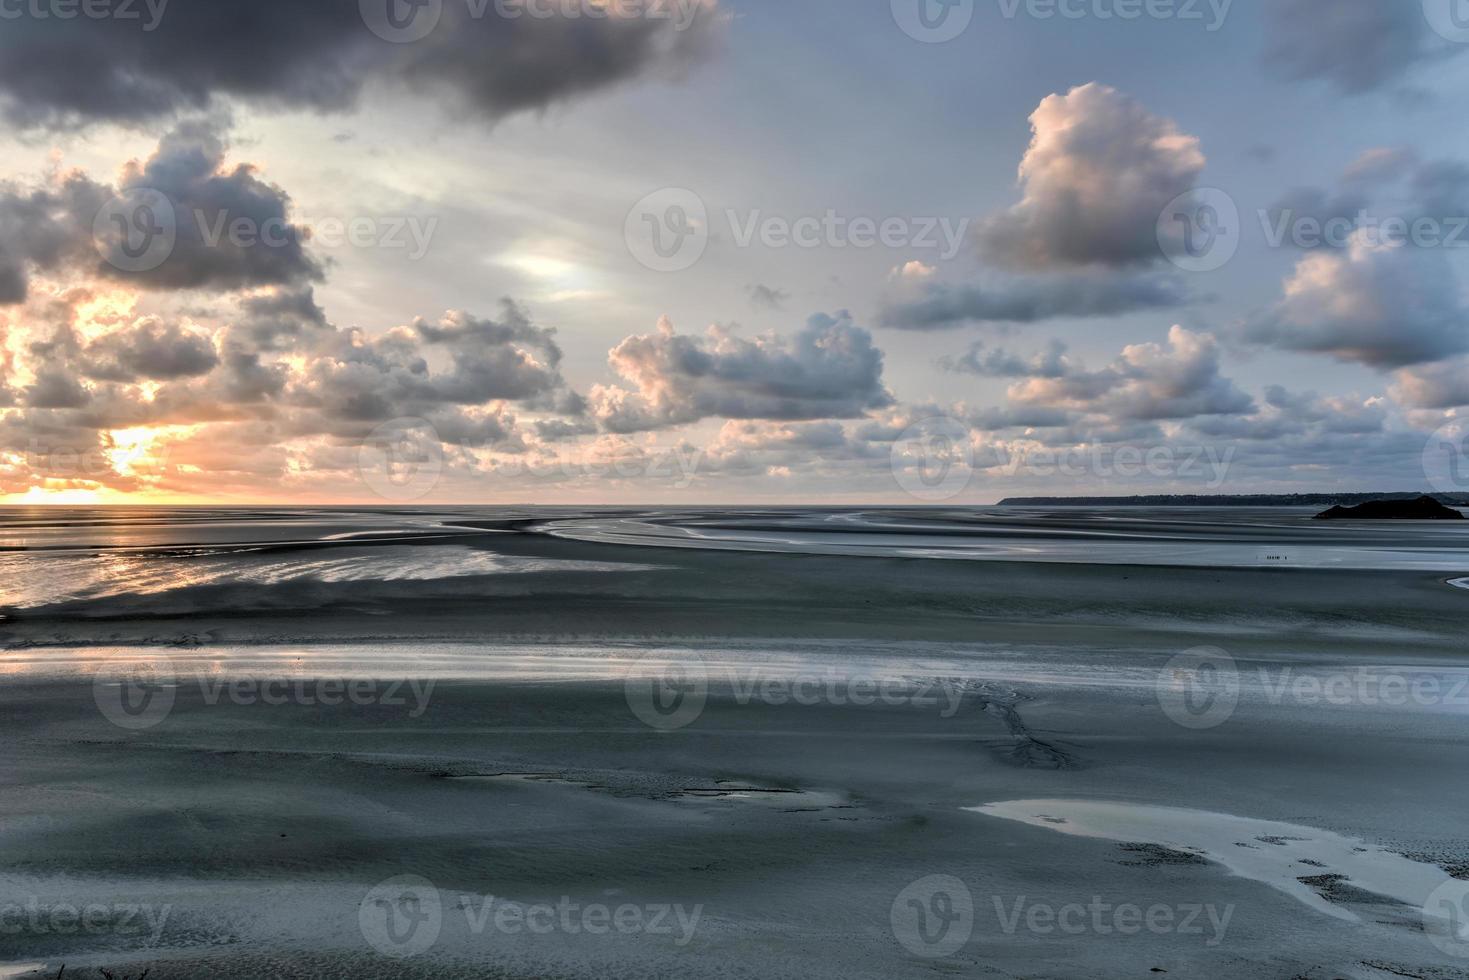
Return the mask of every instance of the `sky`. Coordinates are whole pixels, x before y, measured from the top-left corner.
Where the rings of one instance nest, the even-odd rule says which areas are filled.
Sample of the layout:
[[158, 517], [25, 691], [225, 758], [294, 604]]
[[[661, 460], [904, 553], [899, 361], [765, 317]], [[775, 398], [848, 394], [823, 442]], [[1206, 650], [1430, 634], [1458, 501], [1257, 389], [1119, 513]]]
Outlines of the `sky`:
[[1469, 1], [1450, 0], [365, 0], [0, 0], [0, 503], [989, 503], [1011, 495], [1469, 490], [1469, 162], [1459, 98], [1469, 71]]

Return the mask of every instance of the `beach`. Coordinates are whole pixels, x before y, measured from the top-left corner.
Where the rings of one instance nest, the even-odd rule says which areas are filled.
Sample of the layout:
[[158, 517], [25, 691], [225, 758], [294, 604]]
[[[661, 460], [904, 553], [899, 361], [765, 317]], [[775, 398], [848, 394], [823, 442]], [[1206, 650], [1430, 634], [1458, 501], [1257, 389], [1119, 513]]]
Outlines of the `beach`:
[[[1469, 949], [1445, 909], [1469, 886], [1465, 551], [1457, 541], [1308, 527], [1309, 514], [1210, 520], [1192, 513], [1161, 528], [1112, 514], [966, 520], [926, 513], [836, 514], [865, 539], [810, 541], [808, 514], [738, 514], [739, 547], [666, 546], [604, 533], [630, 516], [529, 511], [135, 518], [104, 527], [7, 524], [6, 569], [33, 569], [5, 587], [0, 962], [26, 978], [105, 968], [126, 976], [1469, 977]], [[1129, 557], [1187, 548], [1369, 554], [1368, 560], [1291, 566], [1074, 561], [1070, 536], [1126, 531]], [[893, 523], [975, 553], [977, 537], [1065, 538], [1058, 555], [912, 556]], [[688, 538], [732, 523], [728, 513], [653, 515]]]

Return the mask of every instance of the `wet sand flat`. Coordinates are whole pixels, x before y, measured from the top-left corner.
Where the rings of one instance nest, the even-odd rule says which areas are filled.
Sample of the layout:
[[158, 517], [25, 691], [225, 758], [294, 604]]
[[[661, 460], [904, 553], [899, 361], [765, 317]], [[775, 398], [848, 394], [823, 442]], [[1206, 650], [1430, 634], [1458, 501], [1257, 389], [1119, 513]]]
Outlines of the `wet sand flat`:
[[[495, 573], [392, 580], [307, 576], [285, 582], [240, 576], [141, 595], [116, 594], [8, 609], [1, 654], [0, 961], [27, 978], [105, 967], [121, 975], [414, 977], [726, 976], [735, 956], [758, 976], [1237, 977], [1469, 976], [1451, 936], [1427, 931], [1414, 893], [1387, 886], [1352, 862], [1357, 845], [1425, 885], [1469, 878], [1463, 645], [1464, 594], [1439, 573], [1408, 570], [1154, 568], [658, 549], [509, 533], [445, 543], [489, 553]], [[1262, 832], [1177, 841], [1140, 816], [1133, 835], [1114, 827], [1153, 810], [1225, 815]], [[1215, 851], [1240, 844], [1259, 849], [1281, 881], [1246, 875]], [[1120, 815], [1101, 833], [1057, 832], [1100, 807]], [[1346, 852], [1325, 856], [1276, 825], [1308, 829]], [[1028, 819], [998, 819], [984, 808], [1045, 800]], [[598, 563], [507, 573], [518, 561]]]

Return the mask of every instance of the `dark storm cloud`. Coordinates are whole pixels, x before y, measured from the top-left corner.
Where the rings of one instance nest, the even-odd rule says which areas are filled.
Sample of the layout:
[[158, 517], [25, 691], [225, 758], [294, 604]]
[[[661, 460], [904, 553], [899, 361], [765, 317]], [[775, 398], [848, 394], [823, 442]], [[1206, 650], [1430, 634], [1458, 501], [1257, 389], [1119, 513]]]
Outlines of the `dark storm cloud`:
[[[356, 0], [158, 0], [136, 4], [138, 18], [8, 18], [0, 35], [0, 97], [12, 122], [24, 125], [74, 125], [97, 121], [137, 122], [208, 107], [219, 97], [271, 107], [333, 111], [351, 108], [368, 85], [406, 89], [489, 118], [534, 109], [655, 70], [678, 70], [702, 59], [718, 38], [724, 18], [711, 0], [694, 9], [692, 21], [652, 17], [532, 16], [520, 5], [474, 0], [434, 0], [414, 8], [393, 0], [360, 3]], [[368, 20], [384, 27], [389, 4], [408, 17], [409, 36], [432, 26], [421, 39], [392, 44], [369, 29]]]

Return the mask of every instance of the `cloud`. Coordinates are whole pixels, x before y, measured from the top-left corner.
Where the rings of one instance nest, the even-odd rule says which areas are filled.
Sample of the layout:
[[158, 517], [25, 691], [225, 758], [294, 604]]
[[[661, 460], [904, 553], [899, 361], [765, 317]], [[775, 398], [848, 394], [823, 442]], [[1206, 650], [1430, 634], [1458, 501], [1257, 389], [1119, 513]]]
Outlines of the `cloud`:
[[630, 432], [691, 423], [708, 417], [794, 421], [860, 417], [893, 402], [882, 381], [883, 357], [868, 332], [853, 325], [847, 312], [831, 316], [819, 314], [810, 318], [805, 328], [789, 340], [772, 335], [746, 340], [727, 328], [711, 327], [703, 340], [677, 334], [667, 317], [660, 321], [658, 334], [630, 336], [609, 353], [609, 362], [617, 373], [636, 387], [636, 393], [617, 387], [593, 389], [597, 416], [610, 432]]
[[1030, 323], [1061, 317], [1087, 318], [1119, 315], [1131, 311], [1172, 308], [1190, 302], [1191, 294], [1180, 278], [1153, 274], [1133, 275], [1079, 274], [1073, 275], [1016, 278], [993, 287], [934, 283], [922, 287], [918, 297], [891, 301], [882, 309], [881, 322], [884, 327], [911, 330], [945, 330], [973, 323], [995, 322]]
[[1423, 162], [1411, 148], [1381, 147], [1362, 152], [1344, 171], [1339, 189], [1332, 191], [1314, 187], [1294, 188], [1268, 210], [1268, 236], [1279, 236], [1282, 244], [1305, 248], [1349, 246], [1352, 232], [1365, 228], [1378, 239], [1400, 241], [1414, 247], [1469, 246], [1469, 165], [1451, 159]]
[[1391, 394], [1397, 402], [1414, 409], [1441, 410], [1469, 406], [1469, 358], [1463, 357], [1435, 363], [1424, 364], [1402, 369], [1395, 373]]
[[1362, 152], [1343, 173], [1342, 180], [1352, 183], [1374, 183], [1396, 179], [1417, 165], [1417, 154], [1409, 147], [1375, 147]]
[[1151, 270], [1165, 260], [1158, 238], [1158, 218], [1173, 200], [1193, 190], [1206, 162], [1196, 139], [1115, 89], [1094, 82], [1044, 99], [1031, 117], [1033, 138], [1019, 166], [1020, 201], [1004, 212], [985, 219], [974, 231], [981, 258], [1013, 274], [961, 285], [933, 281], [934, 269], [913, 262], [894, 273], [901, 293], [884, 305], [880, 323], [895, 329], [938, 330], [989, 322], [1028, 323], [1063, 317], [1090, 318], [1177, 307], [1196, 300], [1180, 277]]
[[1030, 365], [1008, 364], [1024, 378], [1008, 389], [1011, 403], [1103, 415], [1115, 421], [1151, 421], [1192, 418], [1203, 415], [1249, 414], [1255, 411], [1253, 399], [1220, 373], [1218, 345], [1214, 337], [1174, 326], [1170, 329], [1167, 347], [1153, 343], [1129, 345], [1109, 367], [1092, 372], [1067, 359], [1039, 358]]
[[[261, 180], [248, 162], [226, 166], [226, 143], [218, 120], [190, 120], [168, 131], [149, 160], [127, 163], [117, 186], [99, 183], [80, 171], [50, 174], [44, 186], [29, 188], [0, 184], [0, 304], [16, 304], [27, 298], [29, 277], [37, 272], [89, 279], [98, 277], [124, 280], [138, 288], [158, 290], [204, 289], [230, 291], [268, 285], [298, 285], [322, 279], [325, 270], [304, 249], [305, 232], [289, 221], [290, 198], [281, 188]], [[123, 234], [136, 237], [127, 224], [139, 204], [148, 204], [148, 227], [173, 233], [172, 248], [155, 268], [138, 271], [122, 259]], [[229, 233], [238, 222], [254, 231], [247, 237]], [[115, 230], [107, 219], [115, 209], [124, 226]], [[136, 196], [149, 191], [162, 195], [167, 211], [156, 196]], [[104, 237], [95, 238], [100, 216]]]
[[[498, 402], [520, 402], [528, 407], [552, 410], [569, 400], [556, 398], [565, 386], [558, 369], [561, 353], [551, 330], [534, 325], [519, 306], [506, 299], [499, 319], [481, 319], [461, 311], [451, 311], [435, 322], [421, 319], [373, 338], [356, 329], [333, 332], [280, 394], [280, 401], [293, 409], [292, 426], [298, 434], [328, 433], [341, 438], [359, 439], [383, 422], [401, 418], [423, 417], [438, 426], [442, 439], [459, 445], [503, 439], [507, 433], [498, 412], [466, 412], [461, 409], [495, 407]], [[428, 358], [436, 354], [448, 357], [445, 369], [434, 370]]]
[[489, 120], [550, 104], [648, 74], [678, 72], [705, 59], [721, 36], [725, 18], [714, 0], [699, 0], [690, 21], [610, 13], [607, 17], [502, 15], [501, 4], [442, 3], [417, 6], [409, 28], [427, 28], [440, 10], [438, 25], [414, 43], [389, 43], [370, 30], [366, 21], [386, 11], [389, 0], [359, 5], [355, 0], [220, 0], [136, 5], [137, 18], [21, 18], [9, 20], [0, 36], [0, 99], [11, 122], [25, 126], [72, 126], [101, 121], [133, 123], [209, 108], [222, 99], [271, 108], [347, 111], [371, 85], [406, 92]]
[[746, 287], [746, 291], [750, 299], [751, 305], [757, 309], [768, 311], [779, 311], [783, 310], [787, 301], [791, 298], [791, 294], [784, 290], [762, 284], [751, 284]]
[[1296, 81], [1325, 81], [1346, 94], [1363, 94], [1404, 78], [1418, 64], [1452, 53], [1452, 46], [1436, 44], [1420, 2], [1383, 2], [1379, 0], [1275, 0], [1267, 6], [1269, 39], [1263, 63], [1279, 76]]
[[97, 262], [98, 256], [92, 249], [91, 229], [95, 216], [112, 195], [110, 190], [79, 173], [64, 175], [53, 174], [45, 187], [25, 188], [13, 182], [0, 182], [0, 306], [22, 303], [28, 295], [30, 276], [37, 271], [48, 272], [65, 267]]
[[988, 219], [977, 231], [982, 252], [989, 261], [1006, 268], [1035, 272], [1097, 267], [1111, 269], [1151, 264], [1163, 258], [1157, 239], [1157, 220], [1171, 200], [1193, 189], [1206, 163], [1197, 139], [1115, 89], [1094, 82], [1044, 99], [1031, 117], [1033, 138], [1018, 170], [1023, 199], [1003, 214]]
[[940, 360], [940, 366], [949, 371], [989, 377], [1037, 377], [1056, 378], [1066, 376], [1073, 368], [1066, 355], [1067, 346], [1059, 340], [1052, 340], [1045, 351], [1027, 360], [1005, 350], [986, 350], [982, 342], [973, 343], [965, 354], [958, 357], [946, 356]]
[[1292, 393], [1280, 385], [1266, 387], [1264, 409], [1253, 415], [1211, 416], [1192, 420], [1189, 427], [1201, 434], [1216, 437], [1257, 441], [1277, 440], [1290, 436], [1301, 436], [1313, 430], [1323, 434], [1372, 434], [1384, 431], [1387, 414], [1382, 398], [1321, 397], [1315, 392]]
[[[180, 488], [192, 493], [207, 492], [225, 477], [200, 462], [237, 450], [249, 463], [236, 477], [276, 483], [289, 479], [335, 481], [336, 492], [354, 481], [355, 454], [327, 450], [358, 445], [385, 421], [426, 419], [445, 446], [521, 451], [528, 433], [592, 432], [583, 401], [563, 380], [554, 330], [535, 324], [521, 307], [507, 300], [494, 318], [454, 311], [370, 336], [357, 329], [340, 329], [327, 322], [308, 291], [272, 290], [241, 297], [233, 310], [202, 311], [178, 320], [110, 311], [117, 298], [78, 289], [53, 298], [36, 297], [7, 324], [2, 318], [4, 375], [0, 387], [0, 434], [0, 473], [9, 492], [57, 479], [65, 486], [127, 490]], [[169, 465], [145, 477], [110, 463], [109, 442], [120, 429], [153, 432], [181, 428]], [[88, 459], [85, 473], [52, 463]]]
[[1315, 251], [1304, 256], [1284, 285], [1284, 297], [1273, 306], [1247, 319], [1242, 332], [1248, 340], [1294, 351], [1328, 354], [1338, 359], [1379, 368], [1396, 368], [1432, 361], [1469, 351], [1469, 309], [1465, 309], [1456, 277], [1442, 252], [1371, 241], [1364, 231], [1357, 233], [1346, 251]]
[[166, 324], [157, 318], [145, 318], [133, 326], [101, 337], [83, 351], [83, 370], [87, 377], [102, 380], [129, 382], [144, 380], [163, 381], [205, 375], [218, 365], [219, 359], [208, 336], [200, 331], [183, 328], [177, 324]]
[[924, 282], [932, 279], [937, 271], [935, 267], [918, 260], [912, 260], [893, 269], [890, 275], [895, 280], [906, 282]]

